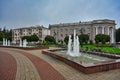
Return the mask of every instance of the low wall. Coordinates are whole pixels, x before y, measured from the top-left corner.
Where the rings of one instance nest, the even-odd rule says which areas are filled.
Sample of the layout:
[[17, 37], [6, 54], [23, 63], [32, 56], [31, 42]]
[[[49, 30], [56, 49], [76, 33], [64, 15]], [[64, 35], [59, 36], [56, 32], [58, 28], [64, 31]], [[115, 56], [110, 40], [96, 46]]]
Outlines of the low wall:
[[34, 47], [24, 47], [12, 46], [0, 46], [1, 47], [10, 48], [14, 48], [26, 50], [36, 50], [45, 49], [49, 49], [49, 47], [48, 46], [44, 46]]
[[50, 56], [57, 59], [62, 61], [67, 64], [80, 71], [87, 74], [98, 72], [111, 70], [114, 69], [120, 69], [120, 59], [116, 59], [111, 61], [104, 61], [96, 63], [90, 64], [78, 63], [68, 59], [62, 56], [58, 55], [53, 52], [49, 51], [42, 51], [42, 53]]
[[98, 52], [86, 51], [82, 51], [80, 52], [91, 54], [102, 56], [111, 58], [116, 59], [120, 59], [120, 55], [107, 53], [102, 52]]

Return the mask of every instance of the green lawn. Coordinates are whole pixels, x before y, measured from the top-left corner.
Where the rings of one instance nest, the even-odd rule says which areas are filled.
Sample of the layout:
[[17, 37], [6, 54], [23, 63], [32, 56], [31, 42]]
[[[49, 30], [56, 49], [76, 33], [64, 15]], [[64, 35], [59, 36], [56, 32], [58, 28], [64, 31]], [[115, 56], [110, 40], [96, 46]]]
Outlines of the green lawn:
[[112, 47], [96, 47], [93, 45], [84, 45], [80, 48], [85, 49], [86, 49], [87, 46], [89, 48], [87, 49], [97, 48], [101, 48], [103, 52], [111, 53], [120, 54], [120, 48]]
[[120, 48], [110, 47], [103, 47], [102, 50], [103, 52], [107, 52], [112, 53], [120, 54]]
[[90, 49], [94, 47], [93, 45], [85, 45], [80, 48], [85, 49], [86, 49], [87, 46], [89, 50]]

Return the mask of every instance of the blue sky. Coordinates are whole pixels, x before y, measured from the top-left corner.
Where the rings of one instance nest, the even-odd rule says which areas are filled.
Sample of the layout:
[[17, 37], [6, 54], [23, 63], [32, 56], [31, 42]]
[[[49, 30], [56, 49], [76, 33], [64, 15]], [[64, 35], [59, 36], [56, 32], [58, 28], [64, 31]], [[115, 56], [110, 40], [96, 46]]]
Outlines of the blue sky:
[[0, 0], [0, 28], [1, 28], [5, 26], [10, 29], [10, 28], [14, 29], [15, 28], [25, 27], [37, 25], [43, 25], [46, 27], [48, 27], [49, 24], [53, 24], [71, 22], [87, 21], [91, 20], [100, 19], [110, 19], [115, 20], [117, 25], [116, 26], [117, 28], [120, 27], [120, 0]]

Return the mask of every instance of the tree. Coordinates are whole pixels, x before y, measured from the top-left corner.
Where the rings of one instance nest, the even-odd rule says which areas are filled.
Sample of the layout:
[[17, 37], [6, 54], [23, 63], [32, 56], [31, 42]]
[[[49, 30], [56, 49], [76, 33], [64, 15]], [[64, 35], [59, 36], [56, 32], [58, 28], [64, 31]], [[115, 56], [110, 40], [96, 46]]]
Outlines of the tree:
[[67, 45], [68, 44], [69, 36], [66, 36], [64, 39], [65, 44]]
[[22, 40], [26, 39], [29, 43], [31, 40], [30, 36], [23, 36], [22, 39]]
[[[7, 38], [5, 39], [12, 41], [12, 30], [11, 29], [9, 30], [5, 28], [7, 27], [4, 27], [3, 30], [0, 30], [0, 41], [3, 41], [3, 38]], [[1, 28], [0, 27], [0, 29], [1, 29]]]
[[79, 42], [83, 41], [81, 42], [87, 44], [87, 43], [89, 39], [89, 36], [86, 34], [82, 34], [80, 35], [79, 36]]
[[6, 25], [3, 29], [3, 32], [5, 35], [6, 31]]
[[116, 31], [116, 42], [120, 42], [120, 29], [119, 27]]
[[56, 42], [55, 38], [52, 36], [48, 35], [45, 37], [45, 41], [50, 44], [55, 44]]
[[96, 42], [100, 42], [105, 43], [110, 41], [110, 36], [108, 35], [103, 34], [99, 34], [95, 36], [95, 40]]
[[12, 30], [10, 29], [11, 30], [6, 30], [6, 31], [5, 35], [8, 40], [12, 41]]
[[27, 39], [28, 42], [34, 41], [35, 42], [39, 40], [38, 36], [35, 34], [34, 34], [30, 36], [24, 36], [23, 35], [22, 40]]
[[3, 32], [0, 32], [0, 41], [4, 41], [3, 40], [4, 35]]
[[102, 41], [102, 44], [105, 44], [106, 42], [106, 40], [104, 38]]
[[38, 41], [39, 39], [37, 35], [36, 34], [32, 34], [34, 35], [30, 36], [31, 41]]

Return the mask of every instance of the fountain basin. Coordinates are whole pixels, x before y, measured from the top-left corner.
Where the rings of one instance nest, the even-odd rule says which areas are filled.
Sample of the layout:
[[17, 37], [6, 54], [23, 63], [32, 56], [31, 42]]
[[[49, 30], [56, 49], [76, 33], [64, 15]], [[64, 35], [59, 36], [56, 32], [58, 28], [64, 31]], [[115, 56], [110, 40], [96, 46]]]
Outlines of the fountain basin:
[[59, 52], [57, 51], [62, 51], [63, 50], [64, 52], [65, 49], [55, 49], [53, 50], [46, 50], [42, 51], [42, 53], [50, 56], [57, 59], [62, 61], [67, 64], [84, 73], [88, 74], [97, 72], [106, 71], [114, 69], [120, 69], [120, 56], [118, 55], [112, 55], [100, 53], [96, 53], [90, 52], [88, 53], [88, 52], [84, 54], [92, 54], [99, 56], [97, 55], [101, 56], [106, 57], [106, 60], [102, 61], [95, 62], [91, 62], [77, 61], [73, 59], [75, 58], [71, 58], [57, 53]]

